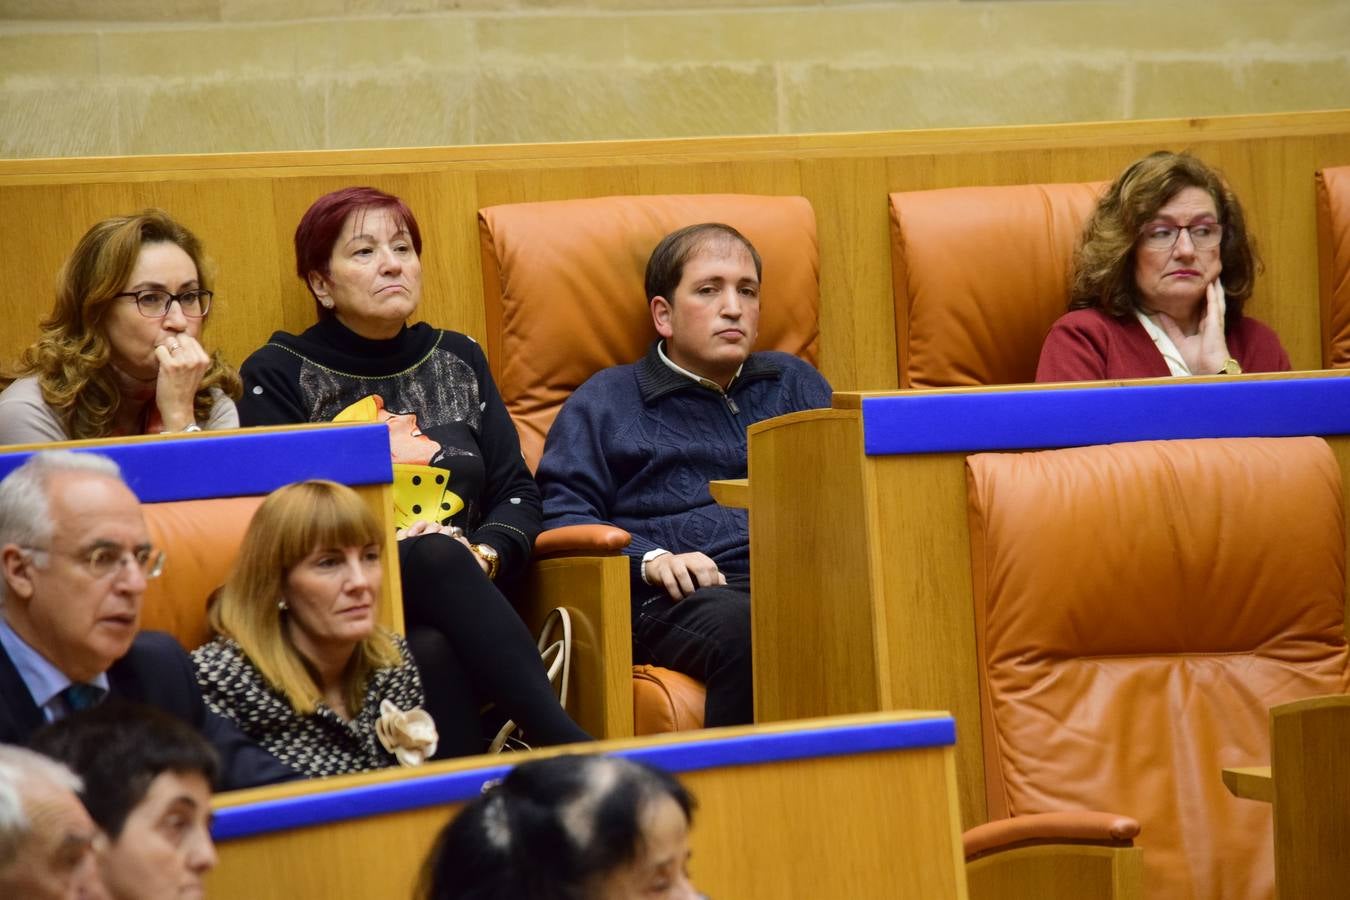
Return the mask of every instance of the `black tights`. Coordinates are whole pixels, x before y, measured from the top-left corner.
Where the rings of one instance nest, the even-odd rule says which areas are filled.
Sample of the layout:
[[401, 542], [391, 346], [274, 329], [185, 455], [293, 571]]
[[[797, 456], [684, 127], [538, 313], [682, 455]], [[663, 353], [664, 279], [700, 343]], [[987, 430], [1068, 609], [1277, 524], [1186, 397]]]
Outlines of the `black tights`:
[[404, 611], [410, 649], [418, 665], [426, 695], [426, 709], [436, 722], [440, 737], [437, 759], [482, 753], [486, 748], [479, 713], [480, 705], [490, 701], [522, 727], [526, 741], [534, 745], [550, 745], [593, 740], [561, 709], [548, 679], [534, 640], [509, 602], [483, 573], [474, 555], [458, 541], [438, 533], [399, 541]]

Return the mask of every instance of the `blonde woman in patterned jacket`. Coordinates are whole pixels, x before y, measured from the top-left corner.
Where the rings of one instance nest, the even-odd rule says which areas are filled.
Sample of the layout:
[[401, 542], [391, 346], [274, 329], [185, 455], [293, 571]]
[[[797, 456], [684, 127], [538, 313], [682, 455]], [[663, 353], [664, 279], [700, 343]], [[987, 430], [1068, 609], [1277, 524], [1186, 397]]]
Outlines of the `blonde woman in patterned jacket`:
[[209, 613], [216, 638], [193, 653], [198, 682], [209, 707], [234, 721], [251, 739], [309, 778], [419, 762], [437, 751], [434, 725], [423, 711], [423, 686], [403, 638], [376, 625], [382, 575], [381, 552], [384, 537], [374, 516], [352, 489], [332, 482], [315, 480], [286, 486], [272, 493], [258, 509], [247, 532], [235, 568]]

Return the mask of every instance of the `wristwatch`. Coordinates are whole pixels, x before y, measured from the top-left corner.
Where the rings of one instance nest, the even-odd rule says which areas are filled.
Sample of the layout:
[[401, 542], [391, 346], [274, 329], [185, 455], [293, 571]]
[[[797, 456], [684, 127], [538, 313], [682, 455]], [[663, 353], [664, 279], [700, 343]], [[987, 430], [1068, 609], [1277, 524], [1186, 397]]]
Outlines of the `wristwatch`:
[[500, 561], [499, 552], [491, 546], [484, 543], [471, 544], [472, 551], [487, 563], [487, 576], [490, 580], [494, 580], [497, 574]]
[[1236, 359], [1230, 357], [1225, 360], [1222, 369], [1216, 374], [1227, 375], [1233, 375], [1242, 374], [1242, 368]]

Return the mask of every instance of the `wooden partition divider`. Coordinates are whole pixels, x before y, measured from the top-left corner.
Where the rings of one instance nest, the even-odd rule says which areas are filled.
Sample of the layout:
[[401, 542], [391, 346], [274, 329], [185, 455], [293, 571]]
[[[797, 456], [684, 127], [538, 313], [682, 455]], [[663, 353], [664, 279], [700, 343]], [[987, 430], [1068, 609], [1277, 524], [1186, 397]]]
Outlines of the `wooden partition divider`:
[[1350, 485], [1350, 373], [1322, 372], [1065, 385], [921, 390], [883, 394], [835, 393], [833, 409], [796, 413], [750, 427], [749, 477], [756, 719], [760, 722], [888, 709], [943, 708], [952, 711], [959, 732], [957, 755], [964, 825], [968, 827], [987, 821], [964, 459], [969, 453], [990, 450], [1043, 449], [1130, 440], [1213, 437], [1325, 435], [1342, 468], [1344, 485]]
[[[569, 748], [622, 755], [675, 772], [698, 800], [692, 835], [692, 875], [698, 887], [713, 897], [758, 900], [804, 897], [882, 900], [963, 900], [967, 897], [952, 751], [952, 719], [938, 713], [890, 713], [770, 726], [718, 729]], [[458, 809], [514, 764], [569, 751], [568, 747], [447, 762], [410, 770], [392, 770], [233, 793], [217, 797], [215, 827], [220, 863], [207, 882], [211, 896], [277, 900], [327, 900], [334, 897], [409, 898], [437, 832]]]
[[[0, 478], [38, 449], [73, 449], [105, 453], [121, 466], [126, 481], [142, 502], [152, 540], [167, 553], [164, 575], [149, 582], [142, 605], [142, 627], [170, 632], [190, 650], [211, 637], [206, 619], [207, 598], [228, 576], [253, 512], [263, 496], [282, 485], [311, 478], [324, 478], [352, 486], [373, 511], [384, 538], [379, 622], [399, 634], [405, 630], [393, 502], [388, 430], [383, 424], [319, 424], [115, 438], [0, 448]], [[553, 608], [564, 605], [571, 613], [574, 646], [567, 711], [590, 735], [615, 737], [632, 735], [634, 716], [626, 558], [616, 553], [601, 555], [593, 552], [579, 555], [564, 552], [538, 560], [529, 568], [516, 608], [536, 634]]]
[[164, 574], [148, 583], [142, 604], [142, 627], [171, 632], [190, 650], [207, 638], [206, 597], [223, 582], [232, 565], [257, 503], [239, 503], [240, 497], [257, 500], [283, 485], [312, 478], [326, 479], [350, 486], [370, 508], [384, 536], [382, 581], [379, 602], [379, 623], [402, 634], [404, 621], [394, 525], [388, 429], [381, 424], [320, 424], [223, 431], [122, 437], [6, 447], [0, 453], [0, 479], [23, 463], [36, 450], [65, 450], [99, 453], [113, 460], [121, 470], [124, 481], [141, 502], [152, 538], [165, 554]]
[[572, 615], [573, 645], [567, 712], [589, 733], [597, 737], [626, 737], [634, 734], [635, 705], [632, 670], [631, 623], [627, 558], [618, 554], [537, 558], [527, 571], [522, 588], [513, 595], [517, 610], [535, 635], [540, 632], [553, 608], [564, 605]]
[[[237, 366], [275, 330], [301, 331], [315, 320], [313, 302], [294, 270], [292, 233], [301, 214], [323, 191], [366, 183], [405, 197], [422, 225], [424, 288], [420, 317], [484, 340], [486, 333], [476, 210], [493, 204], [625, 194], [731, 192], [806, 196], [818, 221], [822, 284], [820, 361], [825, 376], [840, 390], [889, 389], [899, 384], [893, 307], [887, 193], [953, 186], [1096, 181], [1112, 178], [1137, 157], [1160, 148], [1190, 150], [1224, 171], [1243, 202], [1267, 268], [1248, 309], [1277, 329], [1297, 369], [1322, 365], [1318, 302], [1313, 174], [1318, 167], [1350, 164], [1350, 110], [1216, 118], [898, 132], [406, 149], [0, 161], [0, 241], [23, 249], [0, 271], [0, 361], [9, 362], [35, 338], [39, 319], [51, 307], [56, 271], [84, 231], [99, 218], [160, 205], [198, 233], [216, 264], [216, 301], [205, 339]], [[970, 247], [968, 264], [979, 265], [980, 247]]]
[[1350, 767], [1345, 764], [1345, 747], [1350, 738], [1350, 696], [1338, 695], [1304, 699], [1271, 709], [1272, 766], [1223, 770], [1223, 780], [1235, 796], [1273, 804], [1277, 898], [1284, 899], [1343, 896], [1350, 885]]

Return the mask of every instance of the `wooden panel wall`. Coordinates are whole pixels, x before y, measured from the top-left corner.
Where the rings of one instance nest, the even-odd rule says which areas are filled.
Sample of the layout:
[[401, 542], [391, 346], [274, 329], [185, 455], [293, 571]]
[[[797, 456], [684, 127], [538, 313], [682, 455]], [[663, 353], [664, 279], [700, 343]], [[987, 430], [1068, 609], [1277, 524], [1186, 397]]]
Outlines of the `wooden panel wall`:
[[0, 161], [0, 239], [11, 250], [0, 273], [0, 358], [7, 363], [35, 337], [38, 319], [50, 308], [55, 272], [80, 235], [95, 219], [152, 205], [163, 206], [199, 233], [217, 264], [219, 300], [206, 336], [237, 365], [276, 328], [297, 331], [313, 322], [312, 302], [294, 270], [291, 236], [300, 214], [316, 196], [337, 187], [365, 182], [405, 197], [417, 215], [425, 236], [423, 318], [484, 338], [476, 209], [498, 203], [635, 193], [740, 192], [805, 195], [815, 207], [820, 232], [822, 277], [821, 368], [838, 390], [884, 389], [898, 385], [886, 193], [937, 187], [1110, 179], [1138, 156], [1158, 148], [1189, 149], [1224, 170], [1242, 198], [1268, 268], [1250, 309], [1278, 330], [1297, 368], [1320, 367], [1313, 173], [1320, 166], [1350, 164], [1350, 110], [1329, 112], [1199, 119], [906, 132], [362, 151]]

